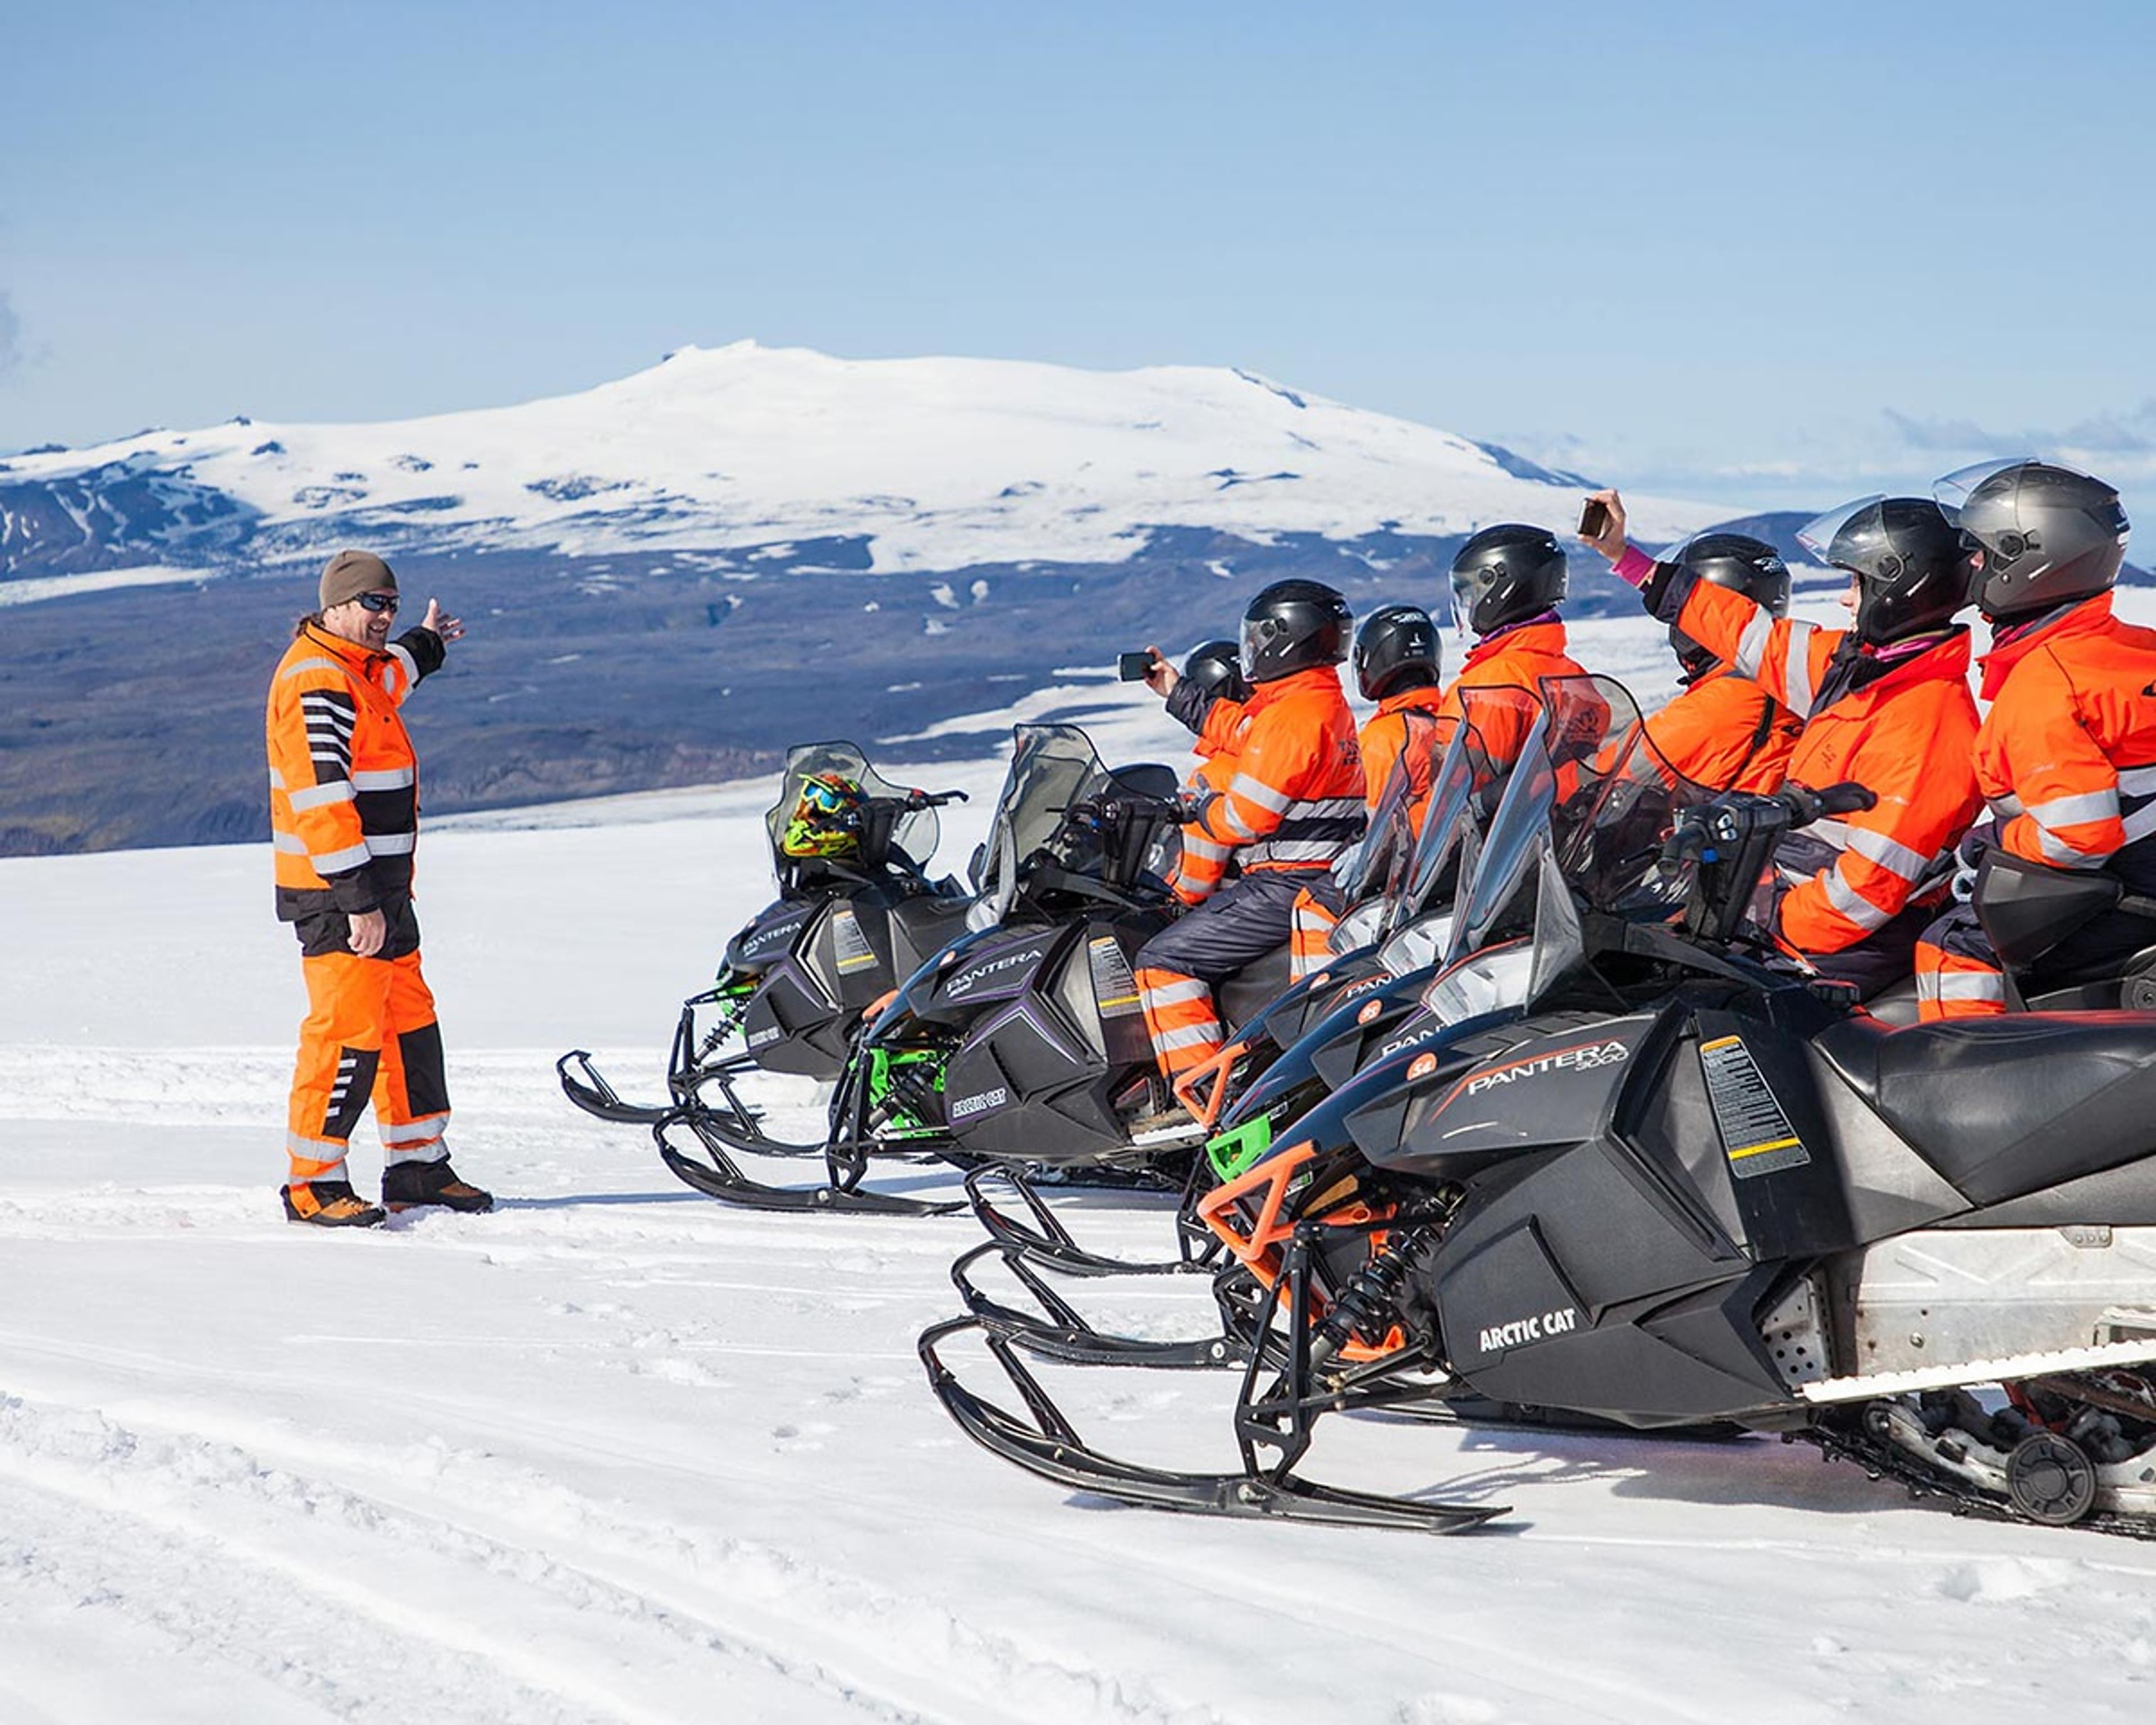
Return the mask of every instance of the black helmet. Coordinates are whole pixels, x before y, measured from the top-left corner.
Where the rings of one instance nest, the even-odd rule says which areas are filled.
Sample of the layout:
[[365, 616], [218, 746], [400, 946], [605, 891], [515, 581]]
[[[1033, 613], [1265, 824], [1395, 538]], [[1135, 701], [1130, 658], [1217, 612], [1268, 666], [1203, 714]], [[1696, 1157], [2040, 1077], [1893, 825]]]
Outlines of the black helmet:
[[[1773, 547], [1749, 535], [1709, 531], [1697, 535], [1662, 554], [1661, 562], [1679, 563], [1702, 581], [1746, 595], [1776, 618], [1786, 617], [1791, 597], [1791, 578], [1785, 562]], [[1716, 654], [1693, 639], [1672, 624], [1669, 639], [1689, 681], [1700, 676], [1718, 661]]]
[[2097, 478], [2056, 464], [2025, 459], [1979, 464], [1946, 476], [1933, 487], [1943, 507], [1958, 509], [1958, 526], [1972, 559], [1971, 597], [1984, 617], [1995, 622], [2020, 619], [2107, 591], [2115, 584], [2123, 562], [2129, 526], [2116, 489]]
[[1821, 515], [1799, 531], [1799, 541], [1821, 562], [1855, 574], [1860, 584], [1854, 633], [1861, 642], [1876, 645], [1943, 628], [1968, 603], [1969, 560], [1958, 531], [1930, 499], [1872, 495]]
[[1252, 693], [1251, 686], [1242, 675], [1236, 641], [1218, 638], [1201, 643], [1187, 656], [1180, 673], [1182, 679], [1201, 688], [1208, 701], [1218, 697], [1247, 702]]
[[1455, 559], [1450, 570], [1453, 621], [1481, 637], [1561, 603], [1568, 588], [1566, 554], [1553, 535], [1546, 529], [1520, 524], [1502, 524], [1475, 533]]
[[1240, 647], [1240, 665], [1244, 675], [1253, 684], [1265, 683], [1311, 667], [1338, 664], [1347, 657], [1352, 615], [1343, 597], [1329, 585], [1306, 579], [1287, 579], [1268, 585], [1252, 599], [1244, 614]]
[[1427, 611], [1418, 606], [1394, 603], [1381, 606], [1366, 618], [1357, 630], [1353, 649], [1353, 665], [1360, 692], [1368, 700], [1378, 701], [1406, 689], [1437, 685], [1441, 678], [1441, 655], [1437, 627]]

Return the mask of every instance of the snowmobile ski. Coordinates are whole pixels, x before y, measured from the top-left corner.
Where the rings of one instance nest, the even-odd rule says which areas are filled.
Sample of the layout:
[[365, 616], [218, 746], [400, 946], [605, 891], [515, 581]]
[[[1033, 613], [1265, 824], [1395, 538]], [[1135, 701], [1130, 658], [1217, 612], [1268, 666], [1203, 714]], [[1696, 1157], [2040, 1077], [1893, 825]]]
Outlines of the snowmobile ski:
[[669, 1127], [680, 1122], [664, 1120], [651, 1127], [662, 1160], [669, 1170], [692, 1189], [726, 1203], [776, 1213], [906, 1215], [934, 1215], [956, 1213], [965, 1207], [961, 1201], [916, 1199], [856, 1189], [836, 1179], [817, 1186], [780, 1187], [757, 1181], [745, 1173], [721, 1145], [706, 1136], [698, 1120], [686, 1121], [702, 1142], [711, 1161], [703, 1163], [675, 1147], [665, 1137]]
[[[1211, 1272], [1220, 1253], [1219, 1242], [1205, 1234], [1201, 1247], [1178, 1219], [1178, 1240], [1183, 1255], [1175, 1260], [1123, 1260], [1081, 1248], [1024, 1176], [1015, 1168], [993, 1164], [975, 1170], [964, 1183], [968, 1203], [993, 1242], [1015, 1255], [1074, 1277]], [[1017, 1194], [1030, 1215], [1030, 1224], [998, 1208], [983, 1187], [991, 1175], [1004, 1180]]]
[[[1464, 1532], [1510, 1512], [1507, 1507], [1431, 1502], [1355, 1492], [1305, 1481], [1282, 1469], [1266, 1473], [1204, 1474], [1168, 1471], [1126, 1462], [1088, 1447], [1016, 1357], [1013, 1344], [975, 1316], [946, 1320], [923, 1332], [916, 1345], [935, 1395], [962, 1430], [989, 1451], [1050, 1482], [1138, 1507], [1218, 1517], [1444, 1533]], [[937, 1349], [950, 1335], [976, 1329], [1033, 1415], [1031, 1423], [966, 1389], [940, 1358]]]
[[[1183, 1340], [1159, 1340], [1119, 1336], [1096, 1330], [1027, 1263], [1026, 1255], [992, 1239], [969, 1250], [952, 1264], [951, 1276], [968, 1309], [991, 1332], [1009, 1339], [1032, 1353], [1065, 1363], [1183, 1369], [1240, 1365], [1245, 1358], [1246, 1347], [1225, 1322], [1219, 1335]], [[977, 1286], [969, 1276], [973, 1266], [992, 1254], [999, 1254], [1010, 1271], [1040, 1304], [1046, 1318], [1015, 1310]]]

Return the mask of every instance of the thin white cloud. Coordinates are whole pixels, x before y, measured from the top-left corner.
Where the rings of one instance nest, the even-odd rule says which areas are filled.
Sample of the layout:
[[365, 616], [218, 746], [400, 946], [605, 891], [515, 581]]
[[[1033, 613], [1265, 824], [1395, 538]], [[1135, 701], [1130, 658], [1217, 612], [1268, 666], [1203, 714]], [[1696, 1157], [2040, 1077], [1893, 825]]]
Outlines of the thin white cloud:
[[11, 299], [6, 292], [0, 290], [0, 381], [3, 381], [21, 367], [23, 362], [20, 319], [13, 308]]

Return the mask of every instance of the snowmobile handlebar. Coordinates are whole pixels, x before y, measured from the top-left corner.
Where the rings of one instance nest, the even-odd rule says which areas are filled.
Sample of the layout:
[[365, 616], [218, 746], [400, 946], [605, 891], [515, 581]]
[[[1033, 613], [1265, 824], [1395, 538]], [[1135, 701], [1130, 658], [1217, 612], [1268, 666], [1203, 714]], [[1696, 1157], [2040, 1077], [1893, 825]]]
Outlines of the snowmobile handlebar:
[[918, 811], [945, 806], [955, 802], [969, 801], [968, 793], [957, 789], [933, 793], [914, 789], [907, 792], [903, 800], [907, 811]]
[[1724, 797], [1683, 814], [1661, 853], [1662, 862], [1668, 866], [1688, 858], [1712, 861], [1722, 852], [1734, 850], [1755, 836], [1787, 832], [1826, 818], [1870, 809], [1876, 804], [1876, 794], [1856, 782], [1844, 782], [1818, 790], [1792, 783], [1768, 795], [1742, 793]]

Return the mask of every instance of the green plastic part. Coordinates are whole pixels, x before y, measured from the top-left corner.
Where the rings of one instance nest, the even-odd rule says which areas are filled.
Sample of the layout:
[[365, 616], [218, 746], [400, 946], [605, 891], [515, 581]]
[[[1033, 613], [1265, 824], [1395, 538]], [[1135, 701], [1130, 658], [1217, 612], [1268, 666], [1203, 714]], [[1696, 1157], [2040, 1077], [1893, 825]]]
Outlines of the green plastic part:
[[1218, 1181], [1224, 1183], [1243, 1174], [1270, 1153], [1273, 1140], [1270, 1117], [1261, 1115], [1229, 1132], [1216, 1136], [1207, 1142], [1206, 1153]]

